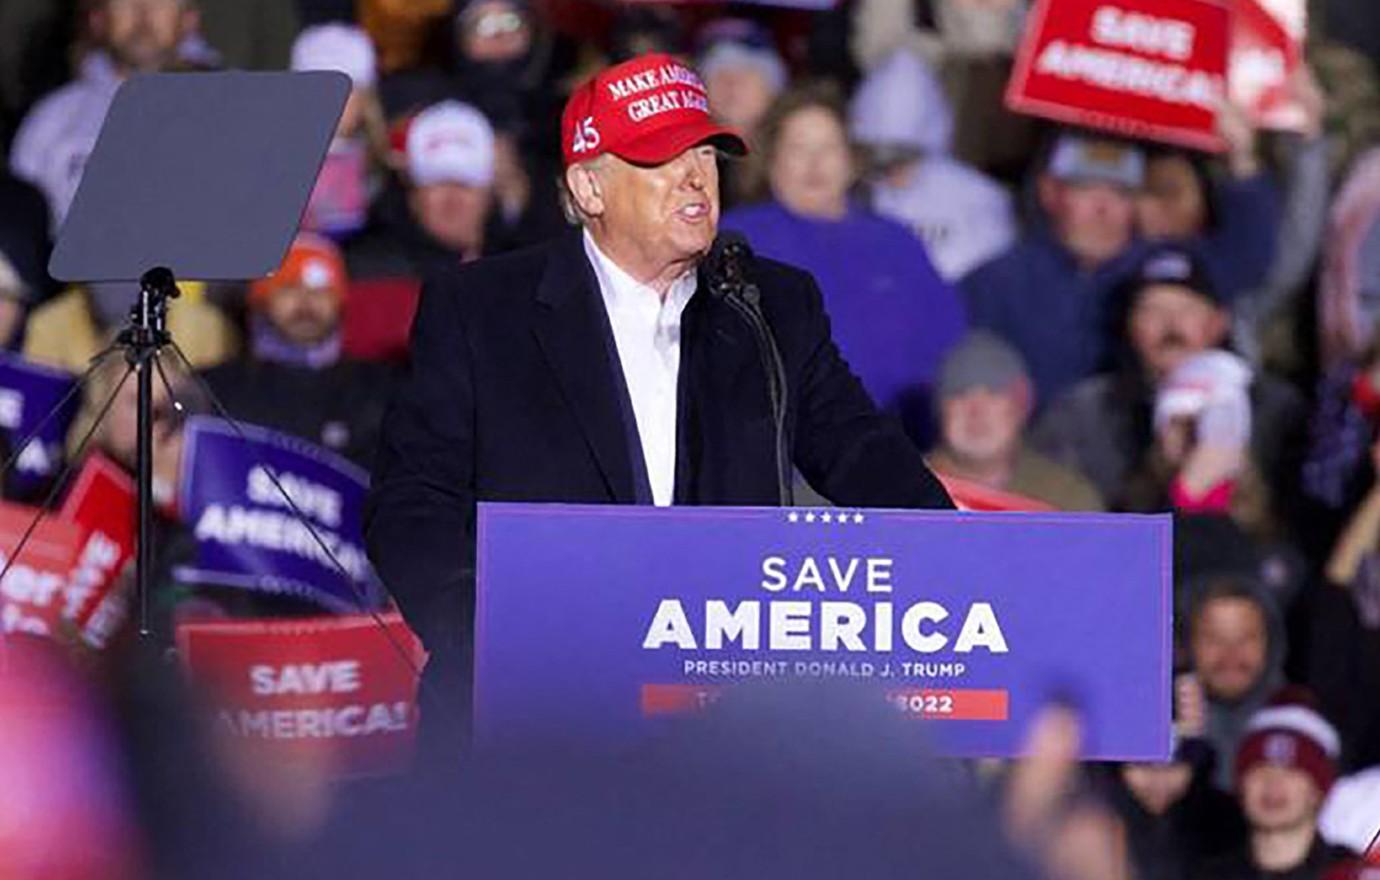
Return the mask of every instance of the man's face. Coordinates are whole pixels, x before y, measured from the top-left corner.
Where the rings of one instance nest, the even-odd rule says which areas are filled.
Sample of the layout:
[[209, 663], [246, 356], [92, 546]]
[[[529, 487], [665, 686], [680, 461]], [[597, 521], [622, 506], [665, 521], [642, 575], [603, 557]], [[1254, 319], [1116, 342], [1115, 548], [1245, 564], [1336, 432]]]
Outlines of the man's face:
[[774, 97], [771, 85], [758, 69], [750, 65], [725, 64], [718, 67], [704, 80], [710, 106], [714, 115], [725, 124], [744, 132], [751, 132], [765, 113]]
[[1086, 267], [1095, 267], [1117, 256], [1131, 242], [1134, 216], [1134, 202], [1130, 191], [1118, 185], [1101, 182], [1060, 181], [1049, 178], [1042, 189], [1044, 207], [1050, 216], [1059, 240]]
[[1147, 166], [1145, 188], [1136, 198], [1136, 213], [1141, 234], [1151, 239], [1182, 239], [1194, 237], [1203, 232], [1207, 215], [1205, 197], [1191, 164], [1184, 157], [1171, 155], [1153, 159]]
[[833, 113], [821, 107], [806, 107], [794, 113], [783, 122], [772, 150], [772, 158], [769, 176], [772, 190], [777, 199], [794, 212], [810, 217], [836, 218], [846, 207], [847, 193], [853, 182], [853, 160], [845, 130]]
[[491, 202], [491, 188], [452, 182], [443, 182], [413, 188], [409, 197], [413, 214], [420, 226], [434, 239], [448, 249], [467, 259], [477, 257], [482, 249], [485, 224]]
[[1268, 651], [1268, 637], [1267, 623], [1260, 606], [1244, 598], [1219, 598], [1204, 604], [1193, 624], [1190, 649], [1194, 666], [1209, 698], [1232, 704], [1244, 697], [1257, 683], [1265, 673]]
[[1164, 764], [1134, 763], [1124, 765], [1121, 771], [1122, 778], [1127, 788], [1148, 813], [1158, 816], [1163, 814], [1186, 794], [1192, 780], [1192, 767], [1182, 761]]
[[591, 204], [601, 232], [625, 253], [635, 253], [642, 266], [657, 269], [684, 263], [688, 265], [708, 251], [714, 241], [719, 215], [719, 190], [715, 147], [706, 144], [692, 147], [662, 165], [643, 167], [610, 155], [597, 166], [598, 193]]
[[942, 401], [940, 406], [941, 432], [945, 446], [960, 460], [975, 464], [990, 464], [1008, 460], [1018, 451], [1022, 432], [1028, 412], [1028, 392], [1018, 384], [1002, 391], [977, 387], [952, 396]]
[[103, 10], [106, 46], [117, 64], [131, 72], [155, 72], [169, 68], [176, 59], [178, 46], [191, 25], [194, 15], [184, 4], [183, 0], [107, 0]]
[[1139, 292], [1128, 317], [1128, 334], [1133, 350], [1155, 380], [1167, 375], [1188, 357], [1219, 345], [1225, 337], [1228, 327], [1228, 319], [1224, 311], [1203, 297], [1180, 285], [1154, 284]]
[[1316, 820], [1321, 802], [1321, 794], [1310, 776], [1303, 771], [1295, 768], [1271, 764], [1260, 764], [1248, 771], [1240, 782], [1240, 797], [1242, 808], [1252, 828], [1258, 831], [1278, 831], [1293, 830], [1313, 824]]
[[310, 346], [322, 342], [339, 326], [340, 306], [337, 294], [325, 288], [300, 286], [288, 286], [279, 289], [270, 296], [265, 306], [265, 317], [282, 336], [295, 345]]

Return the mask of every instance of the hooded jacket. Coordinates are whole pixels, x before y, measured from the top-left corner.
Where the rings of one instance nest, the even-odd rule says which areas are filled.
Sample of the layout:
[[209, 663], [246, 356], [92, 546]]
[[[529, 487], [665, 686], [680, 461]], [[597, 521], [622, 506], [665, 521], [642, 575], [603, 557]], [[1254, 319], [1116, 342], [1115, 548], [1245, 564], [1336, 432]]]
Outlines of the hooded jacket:
[[915, 54], [900, 49], [866, 76], [849, 107], [851, 136], [862, 145], [880, 150], [902, 150], [919, 156], [904, 173], [904, 180], [878, 179], [871, 182], [872, 208], [911, 229], [922, 241], [939, 274], [951, 283], [1008, 248], [1017, 236], [1011, 195], [999, 183], [951, 156], [953, 112], [933, 71]]
[[[1264, 667], [1256, 681], [1240, 699], [1227, 703], [1208, 695], [1204, 738], [1213, 745], [1216, 756], [1216, 767], [1213, 773], [1213, 782], [1222, 791], [1232, 791], [1234, 784], [1232, 770], [1235, 753], [1248, 721], [1284, 683], [1284, 662], [1287, 645], [1282, 613], [1263, 589], [1243, 590], [1237, 595], [1255, 602], [1265, 618], [1268, 642]], [[1188, 599], [1195, 608], [1201, 596], [1192, 595]]]

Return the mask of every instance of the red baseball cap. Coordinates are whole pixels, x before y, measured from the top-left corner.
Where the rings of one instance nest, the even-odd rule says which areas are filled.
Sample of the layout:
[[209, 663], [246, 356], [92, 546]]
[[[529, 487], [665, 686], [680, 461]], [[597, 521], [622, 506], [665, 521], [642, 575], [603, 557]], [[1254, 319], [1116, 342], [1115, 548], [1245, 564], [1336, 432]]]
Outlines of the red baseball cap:
[[655, 53], [641, 56], [606, 69], [576, 89], [567, 101], [562, 118], [562, 150], [566, 167], [609, 152], [634, 164], [653, 165], [665, 163], [691, 147], [707, 142], [737, 157], [747, 154], [747, 145], [739, 133], [715, 123], [708, 110], [707, 92], [697, 73], [670, 55]]

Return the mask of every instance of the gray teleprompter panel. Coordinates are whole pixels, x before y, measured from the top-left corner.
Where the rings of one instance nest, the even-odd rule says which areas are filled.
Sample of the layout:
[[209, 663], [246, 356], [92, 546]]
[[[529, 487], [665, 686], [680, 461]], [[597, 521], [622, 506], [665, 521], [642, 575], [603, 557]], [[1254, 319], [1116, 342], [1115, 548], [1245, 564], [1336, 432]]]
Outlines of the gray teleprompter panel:
[[113, 101], [50, 260], [50, 274], [63, 281], [133, 281], [152, 268], [166, 265], [179, 279], [232, 280], [262, 277], [278, 267], [296, 231], [350, 90], [349, 78], [334, 72], [275, 73], [222, 72], [138, 75], [125, 82]]

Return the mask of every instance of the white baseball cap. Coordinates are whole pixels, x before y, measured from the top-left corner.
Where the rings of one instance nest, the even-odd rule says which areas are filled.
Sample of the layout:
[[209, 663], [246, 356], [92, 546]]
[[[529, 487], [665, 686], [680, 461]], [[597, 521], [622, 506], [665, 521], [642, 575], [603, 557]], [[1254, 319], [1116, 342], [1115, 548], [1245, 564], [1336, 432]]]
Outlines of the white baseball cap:
[[291, 69], [295, 71], [337, 71], [348, 75], [356, 89], [373, 87], [377, 78], [377, 63], [376, 52], [370, 37], [362, 28], [342, 23], [328, 23], [305, 28], [299, 35], [293, 45], [291, 53]]
[[471, 106], [458, 101], [446, 101], [430, 106], [416, 115], [407, 127], [404, 146], [408, 173], [414, 185], [421, 186], [450, 182], [478, 186], [490, 186], [494, 176], [494, 135], [492, 127], [484, 115]]

